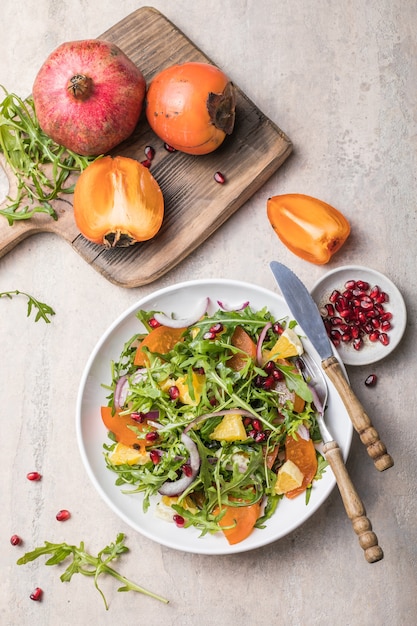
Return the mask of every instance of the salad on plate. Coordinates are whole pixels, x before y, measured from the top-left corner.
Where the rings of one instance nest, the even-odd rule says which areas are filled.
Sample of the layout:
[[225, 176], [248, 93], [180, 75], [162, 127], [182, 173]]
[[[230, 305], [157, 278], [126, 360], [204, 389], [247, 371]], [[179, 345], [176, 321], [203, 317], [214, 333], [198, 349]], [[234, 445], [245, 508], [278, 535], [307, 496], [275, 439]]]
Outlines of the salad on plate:
[[304, 497], [307, 505], [312, 486], [323, 474], [326, 463], [320, 452], [320, 436], [312, 394], [304, 377], [299, 357], [305, 348], [296, 331], [296, 322], [286, 317], [276, 320], [266, 307], [255, 311], [248, 301], [232, 308], [220, 300], [213, 305], [209, 298], [203, 298], [190, 318], [178, 318], [156, 310], [137, 310], [138, 331], [125, 343], [118, 359], [111, 362], [111, 384], [102, 384], [108, 392], [107, 403], [101, 407], [101, 417], [110, 437], [103, 444], [106, 467], [116, 475], [115, 482], [125, 493], [142, 493], [142, 508], [147, 512], [156, 497], [155, 515], [182, 528], [195, 527], [202, 535], [222, 532], [231, 546], [244, 541], [255, 528], [263, 528], [267, 519], [279, 514], [279, 503], [284, 498]]

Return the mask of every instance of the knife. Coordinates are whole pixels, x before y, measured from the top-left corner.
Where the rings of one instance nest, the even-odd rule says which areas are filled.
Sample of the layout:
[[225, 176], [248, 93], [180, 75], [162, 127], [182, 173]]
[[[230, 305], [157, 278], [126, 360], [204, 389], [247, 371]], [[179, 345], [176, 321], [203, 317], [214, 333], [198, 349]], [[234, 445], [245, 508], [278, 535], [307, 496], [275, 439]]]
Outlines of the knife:
[[318, 308], [312, 297], [305, 286], [295, 274], [286, 266], [273, 260], [269, 265], [278, 284], [291, 313], [320, 356], [322, 368], [337, 390], [343, 402], [351, 420], [354, 428], [358, 433], [362, 442], [366, 447], [368, 454], [373, 460], [375, 466], [379, 471], [383, 471], [394, 465], [393, 459], [387, 452], [386, 446], [381, 440], [369, 417], [350, 386], [334, 353]]

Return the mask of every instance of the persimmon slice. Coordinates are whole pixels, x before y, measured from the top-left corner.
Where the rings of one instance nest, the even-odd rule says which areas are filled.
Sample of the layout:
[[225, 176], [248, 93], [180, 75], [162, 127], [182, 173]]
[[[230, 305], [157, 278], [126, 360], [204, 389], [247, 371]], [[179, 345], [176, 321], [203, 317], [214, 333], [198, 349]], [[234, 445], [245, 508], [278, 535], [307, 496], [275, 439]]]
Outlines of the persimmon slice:
[[155, 442], [149, 442], [145, 439], [138, 439], [137, 432], [128, 427], [133, 426], [140, 431], [146, 429], [147, 430], [155, 430], [148, 425], [149, 424], [139, 422], [135, 420], [128, 414], [124, 415], [120, 415], [119, 412], [113, 412], [111, 407], [107, 406], [101, 406], [101, 415], [103, 422], [107, 429], [113, 433], [117, 441], [127, 446], [139, 445], [143, 450], [147, 445], [151, 445]]
[[228, 366], [235, 371], [241, 370], [246, 365], [248, 357], [254, 360], [256, 357], [256, 344], [242, 326], [236, 326], [231, 338], [231, 343], [234, 347], [238, 348], [246, 354], [237, 353], [233, 354], [227, 362]]
[[181, 338], [186, 328], [172, 328], [161, 325], [151, 330], [147, 336], [143, 339], [138, 347], [135, 355], [134, 364], [138, 366], [143, 366], [147, 364], [147, 356], [143, 349], [146, 345], [150, 352], [165, 354], [174, 348], [177, 343], [181, 341]]
[[317, 471], [317, 460], [316, 451], [312, 439], [306, 440], [300, 437], [297, 439], [291, 436], [287, 436], [285, 442], [285, 456], [286, 460], [291, 460], [300, 469], [304, 476], [301, 486], [286, 493], [286, 497], [291, 499], [294, 498], [306, 490], [306, 489], [311, 483]]
[[[251, 505], [237, 506], [223, 506], [222, 511], [225, 507], [226, 512], [218, 524], [222, 527], [232, 526], [232, 528], [223, 528], [222, 531], [230, 545], [239, 543], [247, 538], [251, 534], [256, 523], [260, 515], [261, 507], [260, 501]], [[220, 508], [216, 507], [213, 512], [217, 516], [220, 512]]]

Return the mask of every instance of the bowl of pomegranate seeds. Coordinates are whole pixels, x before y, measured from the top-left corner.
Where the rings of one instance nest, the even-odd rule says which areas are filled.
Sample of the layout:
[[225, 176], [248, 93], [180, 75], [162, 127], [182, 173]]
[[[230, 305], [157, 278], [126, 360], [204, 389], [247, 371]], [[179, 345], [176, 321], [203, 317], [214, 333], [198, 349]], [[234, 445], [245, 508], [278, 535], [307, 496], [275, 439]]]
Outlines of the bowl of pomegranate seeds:
[[392, 281], [379, 272], [363, 266], [349, 265], [332, 270], [322, 277], [313, 287], [311, 294], [320, 311], [329, 337], [343, 362], [348, 365], [367, 365], [383, 359], [397, 347], [405, 330], [407, 317], [405, 304], [402, 295]]

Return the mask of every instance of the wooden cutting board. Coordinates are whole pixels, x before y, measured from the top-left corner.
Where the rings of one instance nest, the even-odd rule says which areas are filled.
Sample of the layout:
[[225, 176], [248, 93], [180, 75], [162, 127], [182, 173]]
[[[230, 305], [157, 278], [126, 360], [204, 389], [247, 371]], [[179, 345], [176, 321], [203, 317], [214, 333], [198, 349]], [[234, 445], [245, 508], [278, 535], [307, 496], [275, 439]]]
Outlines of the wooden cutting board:
[[[143, 116], [131, 138], [112, 152], [143, 161], [145, 145], [152, 145], [157, 151], [150, 170], [161, 187], [165, 201], [165, 214], [163, 226], [157, 236], [151, 241], [138, 243], [128, 248], [107, 249], [87, 241], [77, 230], [73, 217], [72, 195], [52, 202], [58, 217], [57, 222], [47, 215], [40, 214], [10, 226], [4, 217], [0, 215], [0, 258], [28, 236], [41, 232], [52, 232], [62, 237], [93, 267], [115, 285], [131, 288], [149, 283], [161, 277], [199, 246], [251, 197], [281, 165], [291, 153], [292, 145], [288, 137], [250, 101], [237, 85], [236, 123], [234, 131], [214, 153], [204, 156], [191, 156], [178, 152], [170, 153], [165, 150], [161, 141], [154, 135]], [[149, 83], [155, 74], [169, 65], [191, 61], [211, 62], [207, 56], [200, 50], [171, 22], [155, 9], [146, 7], [136, 11], [105, 32], [100, 38], [114, 42], [136, 63]], [[222, 185], [215, 182], [213, 176], [219, 170], [226, 176], [226, 183]], [[15, 182], [6, 168], [10, 184], [10, 196], [14, 197]]]

